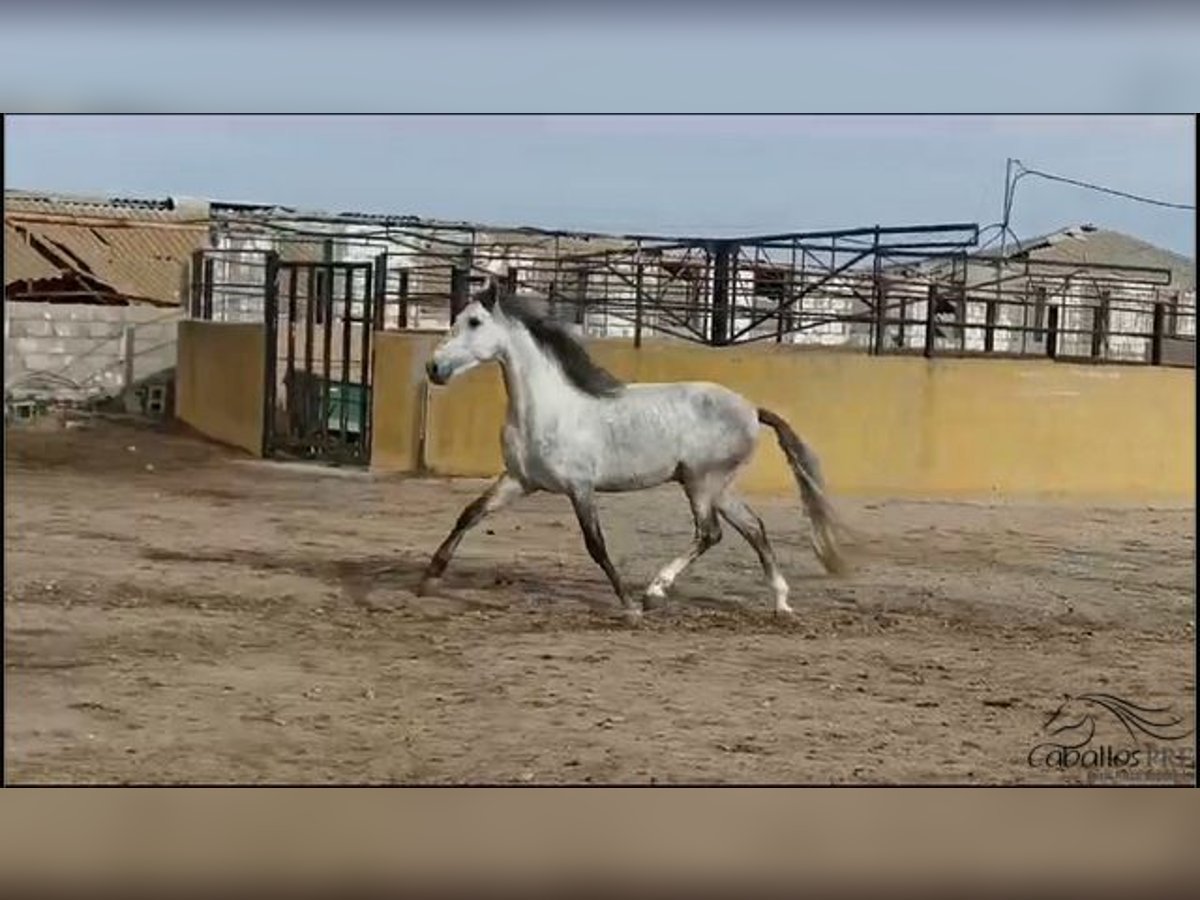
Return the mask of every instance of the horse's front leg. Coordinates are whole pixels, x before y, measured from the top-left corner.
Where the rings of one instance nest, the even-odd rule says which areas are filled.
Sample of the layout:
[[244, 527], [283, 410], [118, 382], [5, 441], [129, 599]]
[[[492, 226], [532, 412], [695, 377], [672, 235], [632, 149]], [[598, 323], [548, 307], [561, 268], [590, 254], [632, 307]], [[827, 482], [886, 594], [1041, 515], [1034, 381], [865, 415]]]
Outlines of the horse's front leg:
[[642, 614], [641, 605], [626, 590], [608, 555], [597, 512], [594, 496], [590, 490], [582, 489], [570, 490], [569, 495], [582, 530], [587, 548], [592, 558], [604, 571], [624, 608], [626, 619], [632, 623], [640, 621]]
[[528, 493], [523, 484], [506, 472], [498, 478], [483, 494], [464, 508], [451, 532], [437, 549], [426, 569], [417, 592], [424, 595], [435, 590], [443, 573], [464, 535], [487, 516], [497, 511], [515, 499]]

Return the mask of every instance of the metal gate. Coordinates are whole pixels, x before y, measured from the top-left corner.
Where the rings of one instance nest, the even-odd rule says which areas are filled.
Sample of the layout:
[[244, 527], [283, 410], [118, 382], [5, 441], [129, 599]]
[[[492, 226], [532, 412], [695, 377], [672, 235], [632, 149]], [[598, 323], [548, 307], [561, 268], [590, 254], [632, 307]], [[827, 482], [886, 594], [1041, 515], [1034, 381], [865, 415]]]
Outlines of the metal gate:
[[282, 261], [272, 252], [266, 257], [264, 307], [266, 354], [263, 455], [364, 465], [369, 463], [371, 439], [371, 339], [380, 305], [376, 301], [383, 288], [377, 275], [385, 269], [379, 262]]

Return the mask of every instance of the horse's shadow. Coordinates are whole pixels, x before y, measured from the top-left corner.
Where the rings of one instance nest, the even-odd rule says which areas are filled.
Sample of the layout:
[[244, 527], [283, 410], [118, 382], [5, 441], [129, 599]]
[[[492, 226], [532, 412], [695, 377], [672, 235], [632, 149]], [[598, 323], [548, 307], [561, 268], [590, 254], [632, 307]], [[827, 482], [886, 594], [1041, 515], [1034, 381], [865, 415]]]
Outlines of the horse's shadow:
[[[333, 565], [332, 579], [340, 588], [342, 597], [350, 606], [371, 613], [404, 613], [432, 619], [444, 619], [470, 612], [504, 612], [518, 610], [560, 610], [565, 614], [582, 612], [607, 621], [621, 617], [622, 607], [605, 582], [579, 573], [557, 572], [515, 564], [498, 565], [495, 561], [458, 560], [434, 591], [425, 595], [418, 590], [429, 559], [423, 554], [399, 552], [391, 555], [342, 560]], [[773, 627], [787, 624], [751, 595], [715, 594], [699, 586], [676, 586], [661, 605], [646, 609], [645, 621], [664, 625], [703, 621], [719, 626], [735, 627], [767, 623]]]
[[[510, 610], [522, 602], [536, 607], [582, 608], [607, 618], [621, 613], [621, 606], [604, 583], [585, 577], [564, 574], [550, 578], [543, 573], [516, 567], [460, 560], [433, 592], [424, 595], [418, 590], [428, 562], [424, 556], [399, 553], [385, 557], [372, 557], [339, 561], [332, 572], [344, 599], [352, 606], [374, 613], [413, 611], [439, 618], [462, 612]], [[747, 598], [715, 595], [697, 590], [676, 588], [662, 605], [646, 611], [649, 618], [664, 619], [698, 613], [733, 619], [753, 618], [757, 610]]]
[[669, 611], [685, 607], [734, 614], [744, 612], [747, 607], [746, 601], [732, 597], [719, 597], [687, 591], [676, 590], [668, 598], [665, 609]]
[[[513, 607], [516, 596], [540, 604], [566, 602], [580, 604], [596, 612], [611, 612], [616, 603], [615, 599], [603, 596], [592, 583], [569, 577], [550, 579], [522, 569], [463, 560], [444, 576], [437, 589], [422, 595], [420, 585], [428, 563], [428, 557], [398, 554], [394, 556], [343, 561], [337, 566], [336, 579], [344, 597], [356, 606], [379, 612], [404, 607], [450, 612], [456, 610], [503, 610]], [[386, 601], [379, 598], [380, 593], [389, 595]]]

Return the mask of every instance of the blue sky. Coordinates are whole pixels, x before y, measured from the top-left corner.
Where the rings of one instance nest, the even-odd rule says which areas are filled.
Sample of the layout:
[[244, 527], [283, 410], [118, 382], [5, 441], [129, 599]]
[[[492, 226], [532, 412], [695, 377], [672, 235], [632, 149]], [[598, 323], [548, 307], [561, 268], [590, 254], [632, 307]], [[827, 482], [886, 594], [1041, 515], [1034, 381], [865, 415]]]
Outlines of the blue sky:
[[[1194, 129], [1190, 116], [1037, 116], [731, 116], [294, 116], [20, 116], [7, 119], [6, 179], [14, 187], [129, 196], [185, 195], [276, 203], [323, 210], [378, 212], [582, 229], [699, 234], [730, 234], [949, 221], [994, 222], [999, 216], [1006, 157], [1012, 156], [1043, 170], [1175, 202], [1194, 203]], [[1027, 178], [1019, 186], [1013, 219], [1016, 232], [1028, 235], [1083, 221], [1122, 230], [1191, 255], [1195, 216]]]
[[[285, 17], [258, 0], [204, 6], [134, 3], [98, 6], [48, 0], [7, 12], [0, 34], [0, 107], [8, 110], [328, 113], [429, 112], [757, 112], [800, 110], [816, 113], [1022, 112], [1020, 117], [889, 118], [369, 117], [8, 118], [5, 149], [7, 185], [27, 188], [132, 195], [186, 194], [327, 209], [404, 213], [502, 223], [648, 232], [740, 233], [959, 220], [991, 222], [998, 218], [1006, 157], [1019, 157], [1029, 166], [1170, 201], [1194, 203], [1194, 134], [1190, 117], [1044, 116], [1035, 114], [1178, 113], [1198, 106], [1200, 6], [1156, 1], [1090, 4], [1085, 16], [1073, 3], [1021, 0], [970, 12], [946, 3], [855, 4], [856, 14], [743, 0], [736, 7], [659, 0], [579, 8], [533, 0], [482, 7], [453, 0], [397, 13], [357, 0], [303, 5]], [[1194, 242], [1193, 216], [1027, 178], [1013, 208], [1015, 229], [1025, 236], [1084, 220], [1123, 230], [1190, 255]]]

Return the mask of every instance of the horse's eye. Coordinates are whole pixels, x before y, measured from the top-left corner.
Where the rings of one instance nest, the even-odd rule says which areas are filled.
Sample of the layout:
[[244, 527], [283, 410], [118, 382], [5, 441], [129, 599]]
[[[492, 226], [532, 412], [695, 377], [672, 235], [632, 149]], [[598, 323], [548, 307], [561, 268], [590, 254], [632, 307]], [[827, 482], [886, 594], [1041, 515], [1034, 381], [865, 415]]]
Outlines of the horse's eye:
[[481, 320], [477, 317], [470, 317], [468, 320], [468, 326], [473, 329], [479, 327], [481, 324]]

